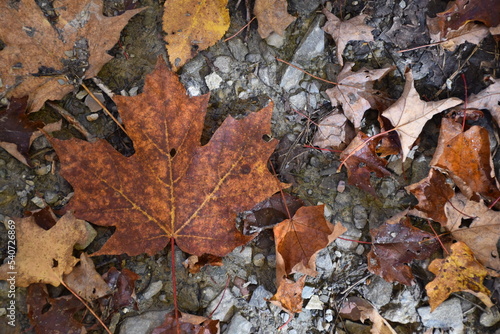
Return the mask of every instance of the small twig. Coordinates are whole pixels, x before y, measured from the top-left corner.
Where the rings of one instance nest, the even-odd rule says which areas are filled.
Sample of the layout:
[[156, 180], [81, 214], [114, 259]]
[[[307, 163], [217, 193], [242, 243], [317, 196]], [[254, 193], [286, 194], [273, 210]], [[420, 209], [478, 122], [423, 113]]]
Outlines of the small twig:
[[448, 256], [449, 254], [448, 250], [444, 247], [444, 245], [439, 237], [439, 236], [433, 227], [429, 219], [427, 219], [428, 224], [436, 237], [436, 238], [444, 251], [445, 251]]
[[441, 42], [437, 42], [428, 44], [415, 47], [407, 49], [397, 51], [397, 53], [401, 53], [415, 50], [432, 46], [439, 45], [447, 41], [439, 41]]
[[[288, 65], [310, 76], [321, 81], [331, 84], [335, 85], [339, 85], [339, 83], [327, 80], [314, 75], [304, 70], [299, 67], [288, 62], [279, 58], [275, 57], [276, 60], [283, 63]], [[357, 86], [356, 88], [358, 88]]]
[[223, 42], [226, 42], [237, 36], [239, 34], [248, 26], [257, 18], [255, 17], [253, 17], [250, 21], [239, 30], [233, 35], [223, 40]]
[[56, 111], [64, 118], [77, 130], [86, 138], [86, 140], [90, 142], [94, 140], [95, 137], [71, 114], [65, 109], [59, 105], [53, 102], [49, 101], [45, 102], [52, 108]]

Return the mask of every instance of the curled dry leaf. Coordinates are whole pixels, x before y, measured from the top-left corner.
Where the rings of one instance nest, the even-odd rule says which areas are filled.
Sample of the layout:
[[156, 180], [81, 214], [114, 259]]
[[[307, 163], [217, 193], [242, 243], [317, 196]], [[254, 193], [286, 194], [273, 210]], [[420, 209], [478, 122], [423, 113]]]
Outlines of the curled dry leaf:
[[367, 25], [364, 22], [368, 15], [359, 15], [346, 21], [342, 21], [324, 7], [323, 12], [328, 21], [324, 24], [323, 30], [332, 36], [337, 46], [337, 57], [340, 65], [344, 64], [342, 55], [346, 46], [349, 41], [374, 41], [371, 31], [375, 29]]
[[[33, 283], [45, 283], [59, 286], [64, 274], [69, 274], [78, 261], [73, 255], [73, 249], [75, 244], [85, 242], [88, 233], [85, 221], [76, 219], [70, 211], [61, 217], [51, 229], [45, 230], [37, 225], [33, 216], [25, 218], [15, 219], [15, 224], [17, 244], [17, 253], [15, 257], [15, 268], [17, 273], [15, 282], [17, 287], [26, 287]], [[4, 280], [10, 277], [8, 273], [13, 270], [9, 268], [9, 263], [5, 263], [0, 268], [0, 279]]]
[[353, 296], [345, 299], [339, 311], [339, 316], [355, 321], [360, 321], [364, 322], [367, 318], [374, 324], [370, 332], [374, 334], [397, 334], [395, 330], [391, 326], [378, 312], [373, 305], [366, 300], [358, 297]]
[[285, 29], [296, 19], [287, 12], [287, 7], [288, 5], [287, 0], [255, 0], [254, 13], [258, 21], [258, 33], [263, 38], [267, 38], [273, 31], [283, 37]]
[[344, 113], [353, 124], [356, 129], [360, 128], [365, 111], [371, 108], [379, 110], [385, 110], [392, 102], [389, 97], [382, 93], [373, 89], [374, 82], [382, 78], [395, 69], [395, 66], [381, 69], [371, 69], [363, 68], [353, 73], [351, 70], [355, 63], [349, 62], [344, 65], [342, 70], [338, 75], [337, 79], [338, 85], [332, 88], [326, 90], [326, 94], [328, 95], [333, 106], [341, 105]]
[[442, 120], [440, 134], [438, 140], [438, 145], [430, 165], [447, 173], [462, 192], [465, 195], [469, 198], [477, 199], [477, 193], [490, 200], [494, 200], [500, 196], [500, 191], [497, 185], [492, 164], [490, 149], [489, 135], [487, 130], [479, 126], [474, 126], [462, 133], [461, 125], [449, 119], [445, 118]]
[[110, 292], [108, 285], [96, 270], [93, 262], [84, 252], [80, 256], [80, 261], [70, 274], [64, 276], [64, 281], [74, 292], [87, 301], [91, 301], [104, 296]]
[[395, 281], [409, 286], [413, 284], [413, 276], [409, 264], [414, 260], [422, 260], [427, 258], [435, 251], [439, 248], [439, 243], [434, 238], [433, 234], [426, 232], [412, 226], [410, 220], [406, 215], [406, 211], [393, 217], [389, 220], [383, 223], [380, 227], [370, 230], [372, 238], [372, 248], [367, 256], [369, 271], [380, 276], [389, 282]]
[[405, 75], [406, 82], [402, 96], [392, 105], [382, 113], [382, 116], [389, 119], [398, 134], [402, 148], [402, 159], [404, 162], [411, 148], [411, 147], [418, 137], [424, 126], [434, 115], [462, 103], [461, 99], [455, 98], [449, 98], [444, 100], [427, 102], [421, 100], [419, 95], [414, 86], [413, 76], [411, 70], [407, 69]]
[[305, 283], [306, 276], [304, 275], [295, 282], [286, 278], [280, 281], [276, 294], [269, 300], [270, 302], [286, 311], [291, 314], [298, 313], [302, 311], [302, 303], [303, 305], [302, 293]]
[[453, 31], [449, 31], [443, 35], [440, 29], [439, 18], [428, 18], [427, 23], [429, 30], [432, 43], [441, 42], [440, 45], [447, 50], [454, 51], [456, 47], [466, 42], [474, 44], [478, 44], [490, 33], [486, 26], [472, 22], [470, 22]]
[[426, 290], [429, 297], [429, 303], [432, 311], [449, 297], [450, 293], [461, 291], [472, 293], [477, 297], [488, 307], [494, 306], [489, 297], [490, 291], [483, 285], [483, 281], [488, 272], [474, 257], [469, 247], [464, 242], [457, 242], [451, 246], [452, 253], [445, 259], [434, 259], [427, 269], [436, 275], [435, 279], [426, 285]]
[[0, 96], [15, 97], [29, 96], [28, 107], [30, 111], [38, 111], [46, 100], [59, 100], [74, 89], [72, 81], [84, 77], [93, 78], [112, 57], [106, 52], [113, 47], [119, 38], [120, 32], [131, 17], [144, 9], [139, 9], [128, 11], [117, 17], [105, 17], [102, 13], [102, 0], [88, 0], [82, 1], [60, 0], [53, 9], [58, 18], [51, 24], [35, 1], [22, 0], [20, 1], [0, 1], [0, 37], [6, 46], [0, 51], [0, 77], [3, 84], [0, 88]]
[[222, 38], [229, 27], [230, 21], [228, 8], [226, 8], [228, 0], [213, 0], [209, 1], [189, 0], [170, 0], [165, 2], [163, 18], [163, 29], [166, 34], [164, 38], [172, 67], [176, 71], [197, 54], [199, 51], [204, 50], [213, 45]]
[[331, 114], [321, 120], [318, 125], [317, 131], [313, 140], [313, 145], [321, 148], [344, 149], [351, 141], [356, 136], [353, 128], [344, 114], [336, 110]]
[[220, 257], [209, 254], [204, 254], [199, 257], [195, 255], [189, 256], [183, 263], [184, 267], [192, 274], [198, 273], [203, 267], [207, 265], [214, 266], [223, 266], [222, 258]]
[[[152, 255], [161, 250], [173, 239], [184, 252], [200, 256], [205, 253], [222, 256], [250, 240], [255, 236], [245, 236], [236, 229], [235, 221], [237, 213], [248, 209], [284, 187], [267, 168], [268, 159], [277, 144], [277, 140], [265, 141], [262, 136], [271, 133], [270, 122], [273, 106], [269, 105], [259, 112], [252, 113], [240, 121], [228, 116], [207, 145], [201, 146], [200, 142], [208, 100], [208, 95], [189, 98], [175, 74], [168, 70], [164, 61], [160, 57], [155, 71], [146, 78], [144, 93], [133, 97], [115, 97], [124, 124], [133, 141], [136, 154], [125, 158], [104, 140], [90, 143], [75, 139], [66, 141], [53, 139], [51, 141], [61, 161], [63, 176], [74, 186], [75, 194], [68, 206], [68, 210], [74, 210], [75, 215], [98, 225], [108, 226], [117, 225], [116, 231], [97, 254], [119, 254], [126, 253], [132, 256], [144, 253]], [[137, 110], [141, 110], [141, 117], [137, 117]]]

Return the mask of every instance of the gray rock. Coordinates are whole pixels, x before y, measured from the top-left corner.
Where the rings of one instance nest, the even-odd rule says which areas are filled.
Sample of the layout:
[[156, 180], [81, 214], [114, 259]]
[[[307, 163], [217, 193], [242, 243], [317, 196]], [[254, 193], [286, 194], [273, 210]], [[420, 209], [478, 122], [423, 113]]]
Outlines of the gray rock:
[[228, 56], [220, 56], [215, 59], [214, 64], [222, 73], [230, 73], [232, 70], [232, 58]]
[[267, 304], [266, 298], [267, 299], [272, 298], [273, 294], [272, 293], [268, 291], [262, 286], [258, 286], [253, 293], [251, 298], [249, 302], [249, 305], [254, 307], [261, 308], [265, 308]]
[[224, 322], [229, 321], [233, 315], [235, 310], [235, 306], [237, 302], [236, 298], [231, 293], [230, 289], [225, 289], [211, 302], [207, 308], [207, 314], [213, 313], [211, 318], [214, 320], [218, 320]]
[[305, 299], [309, 299], [313, 296], [315, 288], [311, 286], [304, 286], [304, 287], [302, 291], [302, 298]]
[[153, 297], [157, 294], [162, 290], [163, 285], [162, 281], [157, 281], [150, 284], [142, 296], [142, 299], [147, 300], [151, 299]]
[[245, 57], [248, 52], [248, 48], [243, 41], [239, 38], [233, 38], [227, 42], [227, 44], [234, 58], [239, 61], [244, 61]]
[[235, 260], [240, 262], [243, 265], [252, 263], [252, 248], [248, 246], [246, 247], [240, 247], [236, 248], [233, 252], [228, 255], [237, 259]]
[[259, 68], [258, 75], [261, 81], [265, 84], [269, 86], [273, 86], [276, 85], [276, 64], [273, 63], [268, 66], [263, 66]]
[[440, 305], [432, 312], [430, 311], [430, 307], [422, 307], [417, 309], [419, 315], [424, 326], [431, 328], [454, 328], [450, 333], [459, 334], [464, 333], [463, 315], [459, 298], [451, 298]]
[[417, 322], [419, 321], [419, 317], [416, 311], [416, 307], [419, 303], [419, 299], [415, 298], [411, 290], [416, 290], [420, 292], [418, 285], [413, 286], [408, 289], [403, 290], [396, 298], [392, 299], [391, 307], [383, 313], [383, 317], [387, 320], [404, 324]]
[[285, 41], [285, 37], [284, 37], [274, 32], [265, 39], [268, 45], [278, 48], [281, 48], [283, 45]]
[[488, 308], [480, 317], [480, 324], [483, 326], [487, 327], [491, 327], [498, 323], [500, 320], [500, 313], [497, 307], [491, 307], [493, 308]]
[[126, 318], [121, 325], [119, 333], [122, 334], [127, 334], [148, 333], [163, 323], [166, 314], [170, 312], [169, 310], [165, 310], [161, 311], [153, 311], [147, 312], [137, 316]]
[[245, 58], [246, 61], [251, 63], [255, 63], [261, 61], [262, 61], [262, 56], [259, 54], [254, 53], [250, 54], [247, 54]]
[[265, 257], [262, 253], [257, 253], [253, 258], [253, 264], [257, 267], [262, 267], [265, 263], [266, 258]]
[[334, 267], [333, 262], [330, 255], [328, 251], [328, 249], [322, 249], [317, 256], [316, 260], [316, 264], [317, 268], [326, 273], [331, 272], [333, 271]]
[[356, 205], [353, 209], [353, 216], [355, 227], [358, 229], [363, 229], [367, 223], [368, 219], [368, 215], [366, 210], [364, 206], [360, 205]]
[[251, 332], [252, 326], [251, 322], [239, 314], [236, 314], [231, 320], [231, 322], [228, 328], [225, 332], [225, 334], [250, 334]]
[[393, 287], [392, 283], [387, 282], [379, 276], [375, 276], [372, 281], [372, 282], [369, 286], [363, 285], [362, 292], [364, 297], [372, 303], [375, 307], [379, 308], [386, 305], [391, 301], [392, 295]]
[[324, 306], [318, 295], [313, 295], [305, 307], [305, 309], [314, 310], [322, 310]]
[[205, 80], [206, 84], [210, 91], [214, 90], [219, 88], [221, 83], [223, 82], [223, 79], [215, 72], [213, 72], [205, 77]]
[[303, 110], [305, 107], [307, 103], [307, 96], [305, 92], [303, 91], [299, 93], [290, 97], [289, 101], [293, 108], [300, 110]]
[[385, 198], [395, 194], [396, 192], [396, 185], [394, 180], [390, 179], [384, 179], [381, 183], [380, 190], [379, 188], [379, 193]]

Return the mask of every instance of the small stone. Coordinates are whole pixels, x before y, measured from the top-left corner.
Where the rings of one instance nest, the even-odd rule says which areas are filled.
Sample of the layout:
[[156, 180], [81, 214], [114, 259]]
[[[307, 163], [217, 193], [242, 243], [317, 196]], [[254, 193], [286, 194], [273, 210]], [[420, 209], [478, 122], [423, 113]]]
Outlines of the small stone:
[[87, 232], [86, 234], [87, 238], [85, 240], [78, 242], [80, 243], [75, 244], [74, 248], [78, 250], [82, 250], [86, 248], [95, 238], [97, 235], [97, 231], [93, 228], [91, 224], [85, 221], [85, 227]]
[[251, 332], [252, 327], [252, 323], [245, 318], [239, 314], [237, 314], [232, 318], [226, 333], [250, 334]]
[[276, 256], [275, 254], [271, 254], [267, 256], [267, 262], [269, 267], [274, 268], [276, 267]]
[[325, 312], [325, 320], [328, 322], [332, 322], [334, 318], [333, 317], [333, 311], [331, 309], [327, 309]]
[[255, 63], [261, 61], [262, 59], [261, 55], [259, 54], [247, 54], [245, 58], [246, 61], [251, 63]]
[[393, 284], [386, 281], [380, 277], [376, 276], [372, 280], [370, 285], [363, 285], [362, 289], [363, 297], [370, 301], [375, 307], [379, 308], [388, 304], [391, 300], [393, 289]]
[[266, 41], [268, 45], [278, 48], [280, 48], [284, 45], [285, 39], [285, 37], [273, 32], [273, 33], [266, 38]]
[[229, 73], [232, 71], [232, 67], [231, 62], [232, 64], [232, 58], [228, 56], [219, 56], [221, 57], [217, 57], [214, 62], [214, 66], [218, 68], [222, 73]]
[[253, 257], [253, 264], [257, 267], [262, 267], [265, 263], [265, 256], [263, 254], [259, 253]]
[[418, 308], [417, 311], [420, 316], [422, 322], [425, 327], [432, 328], [453, 328], [455, 333], [464, 333], [463, 317], [460, 300], [457, 298], [452, 298], [440, 304], [432, 313], [429, 306], [425, 307]]
[[235, 249], [230, 255], [238, 258], [239, 263], [243, 264], [244, 265], [252, 263], [252, 248], [248, 246], [244, 247], [243, 246]]
[[32, 198], [31, 201], [32, 202], [37, 206], [40, 208], [44, 208], [45, 207], [45, 203], [42, 198], [41, 198], [37, 196], [36, 196]]
[[44, 166], [40, 166], [34, 170], [37, 175], [44, 175], [48, 174], [51, 170], [51, 165], [49, 164]]
[[88, 93], [84, 90], [82, 90], [78, 92], [75, 97], [80, 100], [84, 98], [84, 97], [88, 95]]
[[102, 105], [105, 101], [104, 97], [102, 93], [96, 92], [97, 93], [93, 93], [94, 97], [90, 96], [92, 95], [87, 95], [84, 101], [85, 105], [89, 108], [91, 112], [96, 112], [103, 109], [102, 108], [101, 106], [94, 98], [95, 97]]
[[306, 309], [313, 310], [322, 310], [323, 308], [323, 303], [320, 299], [318, 295], [313, 295], [310, 299], [305, 308]]
[[304, 287], [302, 291], [302, 298], [305, 299], [309, 299], [313, 296], [315, 288], [311, 286], [304, 286]]
[[44, 193], [44, 199], [47, 204], [53, 204], [57, 202], [59, 198], [59, 196], [57, 193], [50, 191], [48, 191]]
[[148, 300], [155, 296], [157, 294], [162, 290], [163, 284], [161, 281], [157, 281], [150, 284], [147, 289], [142, 296], [142, 297], [144, 300]]
[[214, 320], [219, 320], [223, 322], [227, 322], [232, 316], [234, 312], [235, 305], [237, 301], [236, 300], [229, 289], [225, 289], [211, 302], [207, 308], [207, 314], [211, 314], [213, 311], [212, 318]]
[[333, 271], [334, 267], [331, 257], [327, 249], [323, 249], [325, 250], [321, 250], [317, 256], [316, 260], [316, 264], [317, 268], [324, 272], [329, 272]]
[[154, 329], [162, 324], [165, 319], [166, 314], [171, 311], [165, 310], [161, 311], [155, 311], [147, 312], [137, 316], [126, 318], [123, 322], [120, 327], [119, 333], [122, 334], [150, 333]]
[[249, 302], [249, 305], [257, 308], [261, 308], [261, 309], [266, 307], [267, 303], [266, 299], [270, 299], [273, 295], [272, 293], [266, 290], [263, 286], [259, 285], [254, 291]]
[[98, 119], [99, 118], [99, 114], [97, 113], [93, 113], [91, 114], [86, 116], [86, 119], [90, 122], [92, 122]]
[[205, 79], [206, 84], [210, 91], [215, 90], [219, 88], [221, 83], [223, 82], [223, 80], [216, 72], [212, 72], [212, 73], [206, 76]]
[[229, 40], [227, 44], [232, 54], [236, 60], [240, 61], [240, 62], [245, 60], [245, 57], [248, 52], [248, 48], [243, 42], [240, 38], [232, 38], [234, 39]]
[[486, 312], [482, 313], [480, 317], [480, 324], [485, 327], [491, 327], [498, 323], [500, 320], [500, 313], [497, 307], [487, 308]]

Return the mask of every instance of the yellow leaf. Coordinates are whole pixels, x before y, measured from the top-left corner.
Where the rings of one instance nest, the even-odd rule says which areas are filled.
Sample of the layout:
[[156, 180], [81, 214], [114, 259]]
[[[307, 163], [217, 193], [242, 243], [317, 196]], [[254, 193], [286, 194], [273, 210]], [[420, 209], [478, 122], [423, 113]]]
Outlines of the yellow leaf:
[[461, 291], [472, 293], [482, 301], [486, 306], [490, 307], [494, 305], [489, 298], [490, 292], [483, 284], [484, 277], [488, 274], [487, 270], [474, 257], [469, 247], [464, 242], [457, 242], [451, 246], [452, 254], [445, 259], [436, 259], [430, 264], [428, 268], [432, 273], [436, 274], [436, 278], [426, 286], [427, 293], [429, 297], [429, 303], [432, 311], [444, 301], [448, 298], [451, 293]]
[[229, 27], [230, 21], [228, 9], [226, 7], [228, 0], [166, 0], [163, 17], [163, 29], [166, 33], [165, 40], [167, 44], [166, 46], [173, 69], [176, 71], [190, 59], [194, 57], [199, 50], [204, 50], [213, 45], [223, 36]]

